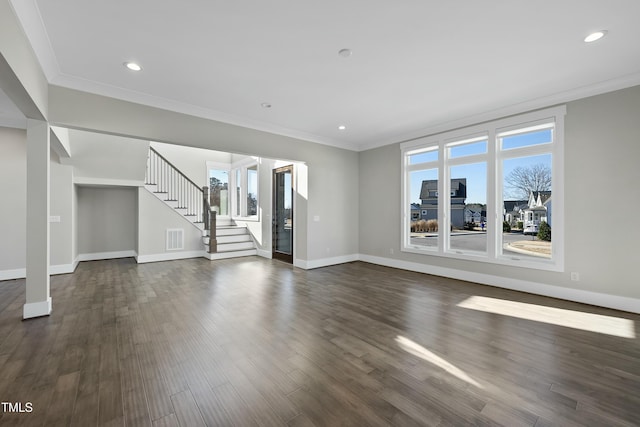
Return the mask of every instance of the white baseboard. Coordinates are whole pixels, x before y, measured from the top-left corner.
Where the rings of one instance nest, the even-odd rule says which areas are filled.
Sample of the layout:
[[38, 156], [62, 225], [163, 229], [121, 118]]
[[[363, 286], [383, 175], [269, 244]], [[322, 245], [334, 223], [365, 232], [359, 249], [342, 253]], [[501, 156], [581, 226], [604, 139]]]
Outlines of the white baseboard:
[[50, 315], [52, 310], [52, 301], [50, 296], [46, 301], [37, 302], [33, 303], [25, 303], [23, 307], [23, 319], [27, 319], [44, 316]]
[[294, 261], [294, 266], [307, 270], [312, 269], [324, 267], [333, 265], [346, 263], [360, 260], [360, 254], [351, 254], [342, 256], [312, 260], [311, 261], [296, 259]]
[[257, 249], [257, 255], [265, 258], [272, 259], [272, 252], [270, 251], [259, 249]]
[[[5, 270], [0, 270], [0, 281], [9, 280], [22, 279], [26, 278], [26, 268], [19, 268], [21, 269]], [[50, 265], [49, 270], [50, 275], [66, 274], [73, 273], [78, 265], [77, 259], [74, 263], [70, 264]]]
[[185, 259], [201, 257], [205, 256], [206, 252], [201, 250], [199, 251], [170, 252], [165, 253], [146, 255], [137, 255], [136, 258], [138, 264], [153, 262], [167, 261]]
[[125, 251], [103, 252], [95, 253], [79, 254], [77, 258], [77, 262], [88, 261], [102, 260], [122, 258], [134, 257], [138, 256], [135, 250], [126, 250]]
[[561, 299], [636, 313], [640, 313], [640, 299], [600, 293], [545, 284], [536, 282], [465, 271], [405, 261], [374, 256], [360, 253], [359, 260], [385, 266], [461, 280], [497, 287]]
[[0, 281], [20, 279], [26, 278], [26, 268], [22, 268], [18, 269], [6, 270], [1, 270], [0, 273]]
[[73, 273], [75, 270], [77, 266], [79, 261], [77, 259], [71, 264], [51, 265], [50, 268], [50, 274], [52, 275]]

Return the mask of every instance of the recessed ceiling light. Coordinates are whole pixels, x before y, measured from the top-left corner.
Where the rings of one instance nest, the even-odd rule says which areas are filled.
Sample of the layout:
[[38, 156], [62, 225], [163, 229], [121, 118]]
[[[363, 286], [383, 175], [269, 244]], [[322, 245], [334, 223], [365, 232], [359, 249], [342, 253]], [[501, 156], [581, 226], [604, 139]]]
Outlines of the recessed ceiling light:
[[601, 39], [602, 38], [607, 34], [607, 30], [599, 30], [601, 31], [597, 31], [590, 34], [584, 38], [584, 42], [589, 43], [594, 42]]
[[262, 108], [266, 108], [267, 109], [272, 107], [272, 105], [270, 103], [264, 102], [260, 104]]
[[344, 48], [340, 50], [339, 49], [338, 53], [340, 56], [346, 58], [351, 56], [352, 54], [352, 50], [347, 48]]
[[338, 130], [342, 131], [346, 130], [346, 126], [344, 125], [339, 125], [338, 128]]
[[134, 62], [125, 62], [123, 65], [130, 70], [135, 71], [141, 71], [142, 69], [142, 67], [138, 64]]

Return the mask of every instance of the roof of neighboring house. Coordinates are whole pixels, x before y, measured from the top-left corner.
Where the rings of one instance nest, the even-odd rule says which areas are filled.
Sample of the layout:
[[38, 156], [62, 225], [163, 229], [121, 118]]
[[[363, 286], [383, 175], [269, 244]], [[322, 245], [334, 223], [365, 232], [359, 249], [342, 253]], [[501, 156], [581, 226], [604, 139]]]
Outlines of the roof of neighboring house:
[[[455, 178], [451, 180], [451, 190], [456, 192], [456, 198], [466, 198], [466, 178]], [[423, 180], [421, 190], [420, 199], [426, 199], [430, 198], [430, 191], [438, 191], [438, 180]]]
[[529, 200], [527, 204], [528, 206], [524, 209], [531, 209], [537, 207], [543, 207], [546, 203], [551, 197], [551, 191], [538, 191], [534, 192], [530, 192]]
[[420, 204], [416, 203], [411, 203], [411, 209], [420, 209]]
[[513, 201], [504, 201], [504, 208], [506, 212], [515, 211], [517, 211], [524, 207], [528, 206], [528, 201], [526, 200], [517, 200]]
[[535, 193], [536, 201], [539, 195], [542, 204], [544, 204], [548, 201], [547, 200], [551, 198], [551, 191], [539, 191]]

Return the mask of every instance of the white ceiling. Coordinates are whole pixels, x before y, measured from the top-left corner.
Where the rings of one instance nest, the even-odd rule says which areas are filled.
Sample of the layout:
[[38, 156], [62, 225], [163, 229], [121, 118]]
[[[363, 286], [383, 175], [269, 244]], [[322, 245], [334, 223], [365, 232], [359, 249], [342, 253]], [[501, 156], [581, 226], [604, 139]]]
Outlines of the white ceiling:
[[[423, 0], [329, 0], [319, 1], [297, 0], [188, 0], [87, 1], [83, 0], [11, 0], [50, 83], [355, 150], [396, 142], [457, 126], [634, 85], [640, 84], [640, 0], [536, 0], [469, 0], [447, 1]], [[609, 30], [608, 37], [589, 45], [581, 41], [589, 32], [601, 29]], [[139, 62], [144, 70], [135, 74], [121, 65], [130, 59]], [[353, 49], [352, 57], [344, 58], [337, 54], [341, 48]], [[264, 101], [273, 105], [269, 110], [260, 106]], [[348, 126], [344, 132], [336, 128], [341, 124]]]

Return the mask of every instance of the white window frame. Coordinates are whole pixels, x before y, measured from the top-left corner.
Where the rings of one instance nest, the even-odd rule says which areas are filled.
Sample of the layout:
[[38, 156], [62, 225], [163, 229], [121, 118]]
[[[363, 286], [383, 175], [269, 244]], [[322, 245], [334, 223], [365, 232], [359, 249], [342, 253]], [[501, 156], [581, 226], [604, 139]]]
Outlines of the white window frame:
[[[541, 270], [564, 272], [564, 266], [564, 152], [564, 117], [566, 113], [566, 106], [562, 105], [489, 122], [410, 141], [400, 144], [401, 154], [402, 185], [401, 228], [401, 251], [426, 255], [476, 261]], [[520, 157], [539, 154], [551, 154], [552, 160], [553, 233], [552, 259], [523, 257], [502, 254], [503, 188], [502, 163], [505, 158]], [[474, 159], [487, 161], [487, 251], [480, 253], [453, 251], [448, 250], [450, 227], [449, 209], [451, 196], [449, 169], [452, 165], [474, 163]], [[444, 195], [438, 199], [438, 220], [443, 222], [438, 231], [438, 244], [436, 248], [411, 245], [410, 234], [411, 213], [410, 176], [411, 171], [438, 168], [438, 193]], [[527, 128], [546, 123], [553, 123], [553, 143], [535, 145], [500, 151], [498, 133]], [[488, 143], [487, 153], [448, 159], [447, 146], [453, 142], [468, 140], [486, 135]], [[424, 163], [409, 164], [409, 156], [423, 151], [438, 149], [438, 160]]]
[[[260, 163], [259, 158], [251, 157], [232, 164], [230, 176], [232, 176], [233, 184], [233, 189], [232, 202], [234, 207], [237, 206], [238, 200], [237, 201], [238, 196], [236, 192], [237, 182], [237, 175], [236, 171], [240, 170], [241, 181], [239, 184], [241, 191], [239, 203], [240, 205], [240, 214], [239, 216], [234, 213], [233, 218], [239, 219], [245, 221], [259, 221], [260, 215], [260, 193], [259, 189], [260, 185]], [[255, 166], [256, 168], [258, 177], [257, 182], [256, 195], [258, 207], [256, 215], [247, 215], [248, 175], [247, 170]]]

